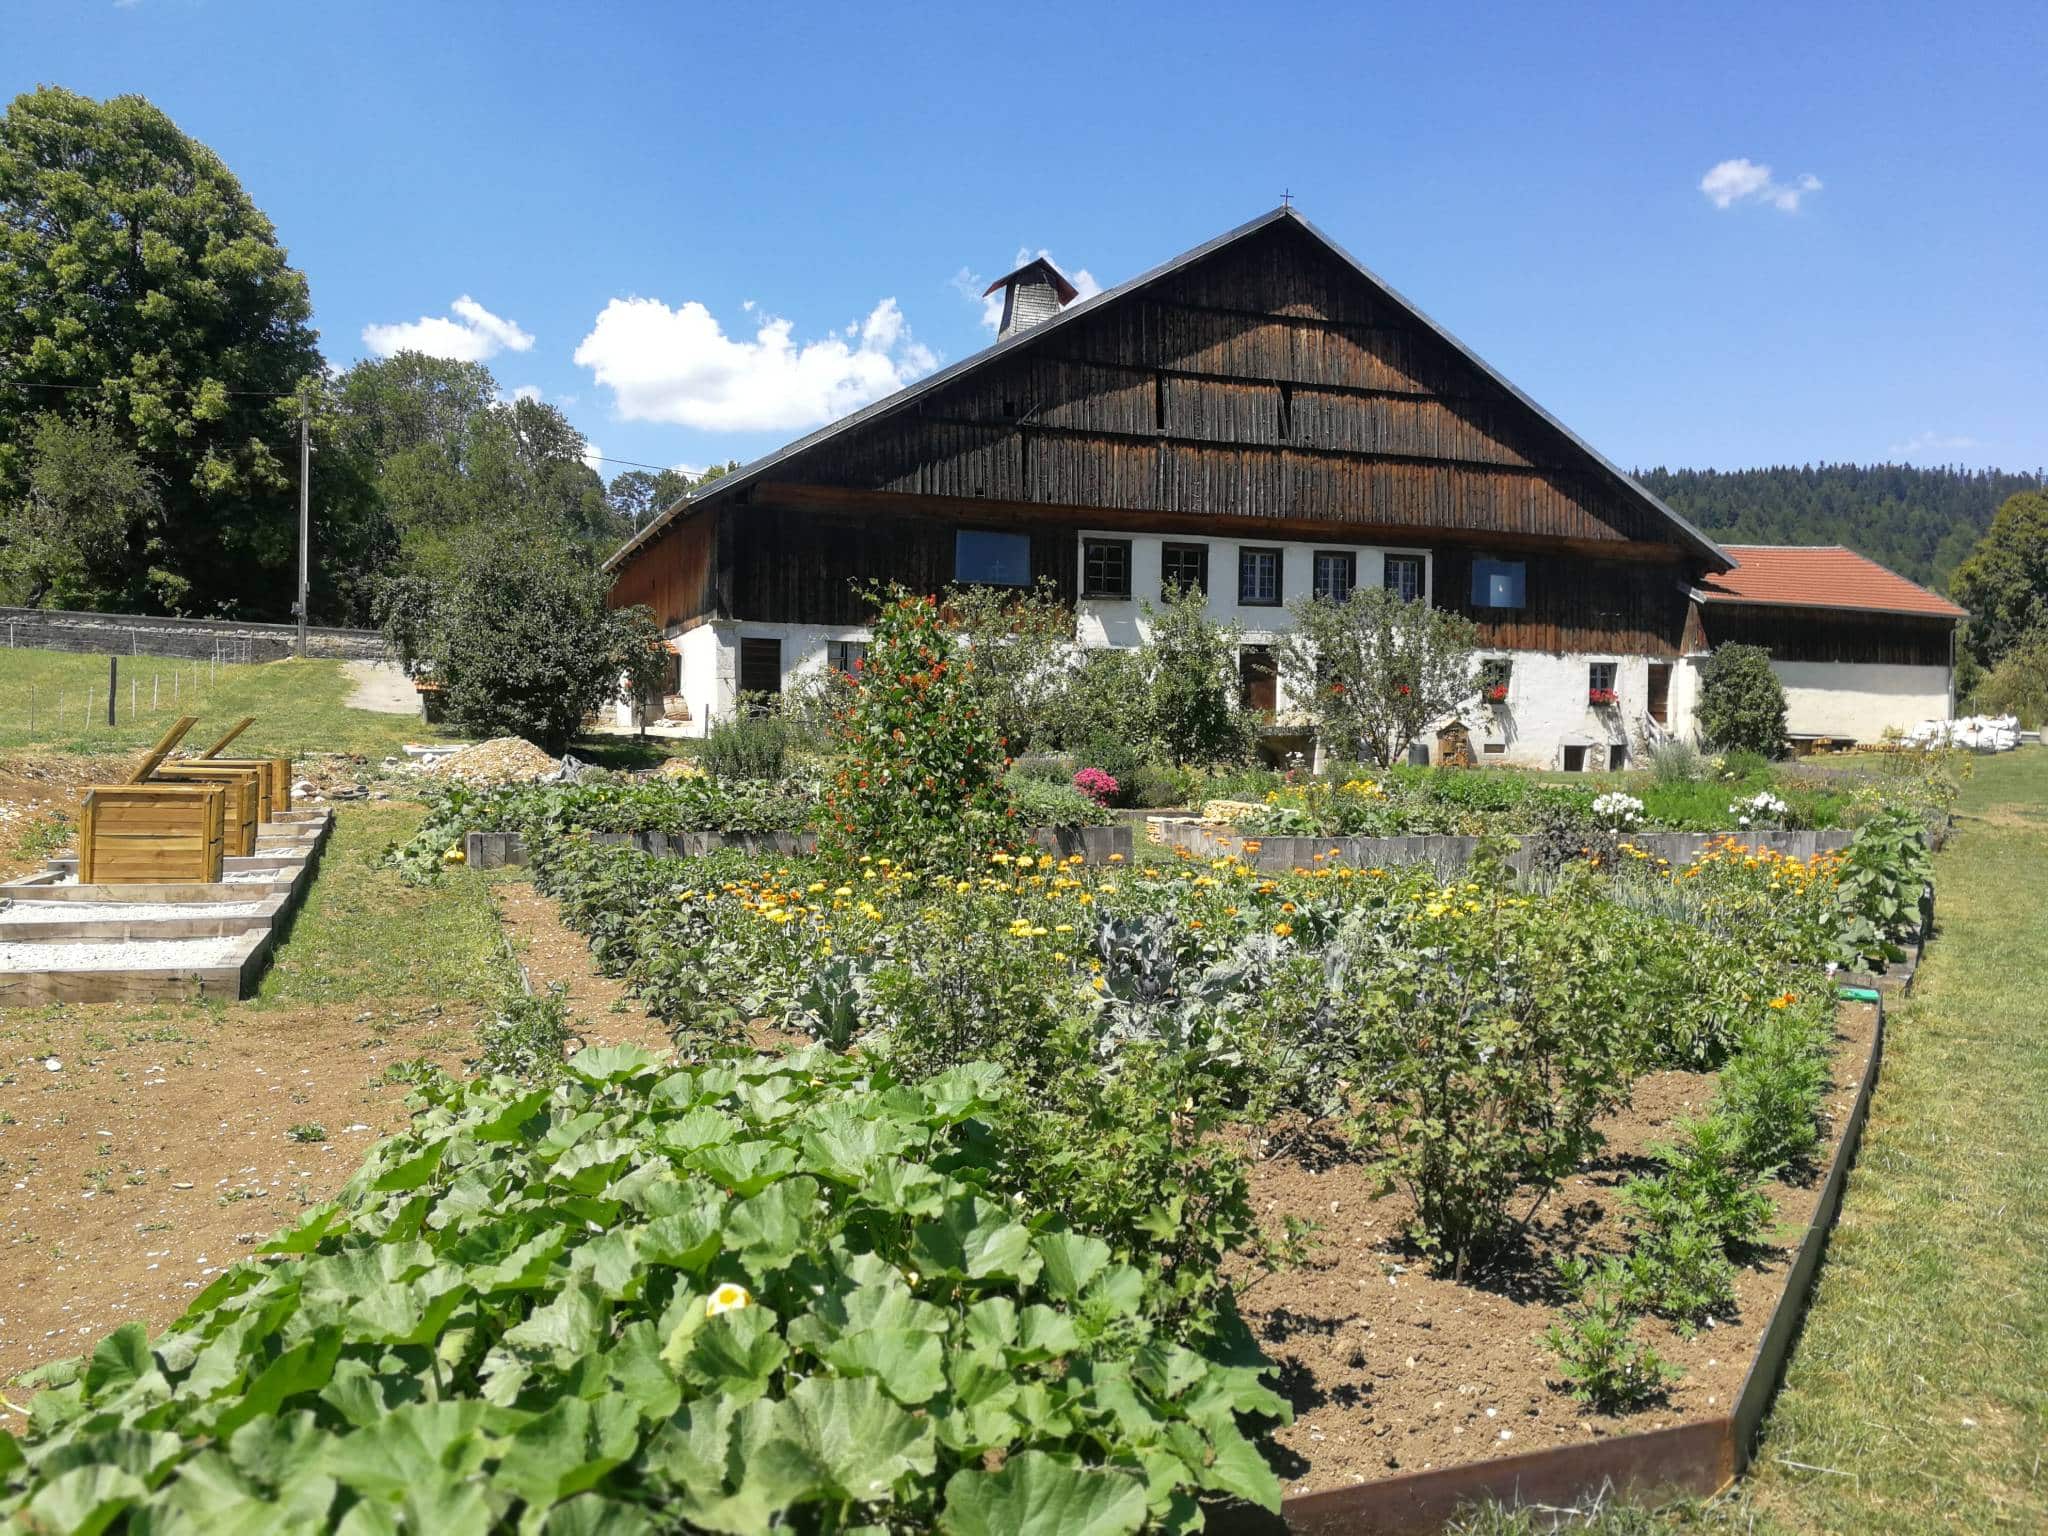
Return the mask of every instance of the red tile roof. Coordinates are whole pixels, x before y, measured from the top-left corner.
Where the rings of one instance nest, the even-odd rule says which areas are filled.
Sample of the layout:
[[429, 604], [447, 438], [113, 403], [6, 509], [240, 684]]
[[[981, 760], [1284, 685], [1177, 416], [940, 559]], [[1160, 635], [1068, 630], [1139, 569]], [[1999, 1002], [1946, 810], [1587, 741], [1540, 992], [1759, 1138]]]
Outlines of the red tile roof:
[[1954, 619], [1966, 617], [1966, 611], [1922, 586], [1843, 546], [1750, 546], [1723, 544], [1724, 551], [1738, 563], [1733, 569], [1703, 577], [1694, 592], [1702, 601], [1849, 610]]

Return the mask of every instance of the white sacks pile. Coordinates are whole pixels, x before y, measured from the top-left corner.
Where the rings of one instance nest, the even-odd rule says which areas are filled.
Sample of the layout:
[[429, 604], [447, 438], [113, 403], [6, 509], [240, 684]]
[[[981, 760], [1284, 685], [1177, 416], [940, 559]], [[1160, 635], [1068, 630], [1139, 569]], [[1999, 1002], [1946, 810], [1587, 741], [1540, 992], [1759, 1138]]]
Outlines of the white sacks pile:
[[1916, 725], [1908, 735], [1908, 741], [1921, 746], [1950, 745], [1988, 753], [2014, 750], [2020, 745], [2020, 727], [2017, 717], [2008, 715], [1996, 717], [1972, 716], [1949, 720], [1925, 720]]

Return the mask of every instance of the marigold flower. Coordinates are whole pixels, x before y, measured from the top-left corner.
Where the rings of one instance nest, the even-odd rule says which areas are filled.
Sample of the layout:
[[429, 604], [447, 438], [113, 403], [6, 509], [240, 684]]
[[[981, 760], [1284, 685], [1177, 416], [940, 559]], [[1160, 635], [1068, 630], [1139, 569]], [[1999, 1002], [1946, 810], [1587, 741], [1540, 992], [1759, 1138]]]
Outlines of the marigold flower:
[[1294, 931], [1293, 925], [1285, 920], [1274, 924], [1272, 931], [1280, 937], [1290, 936]]

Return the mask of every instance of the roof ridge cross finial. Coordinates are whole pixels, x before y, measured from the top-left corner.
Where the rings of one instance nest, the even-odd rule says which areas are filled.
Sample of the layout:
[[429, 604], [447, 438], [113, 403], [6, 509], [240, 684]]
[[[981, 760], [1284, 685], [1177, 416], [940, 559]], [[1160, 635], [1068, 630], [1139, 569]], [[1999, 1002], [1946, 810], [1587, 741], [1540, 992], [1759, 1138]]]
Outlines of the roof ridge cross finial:
[[1282, 198], [1282, 205], [1283, 209], [1291, 209], [1292, 203], [1292, 197], [1291, 190], [1283, 189]]

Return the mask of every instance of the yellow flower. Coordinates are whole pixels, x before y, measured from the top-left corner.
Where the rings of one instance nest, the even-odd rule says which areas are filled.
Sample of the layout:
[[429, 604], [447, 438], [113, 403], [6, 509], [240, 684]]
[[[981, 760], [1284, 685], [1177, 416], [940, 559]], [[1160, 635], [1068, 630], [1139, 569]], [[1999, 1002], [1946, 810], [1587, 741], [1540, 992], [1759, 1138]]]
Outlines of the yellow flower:
[[1053, 931], [1061, 934], [1070, 933], [1074, 931], [1072, 924], [1060, 924], [1055, 926]]
[[1120, 863], [1124, 861], [1124, 856], [1120, 853], [1112, 853], [1109, 857], [1109, 862], [1114, 863]]
[[1098, 976], [1093, 979], [1091, 985], [1095, 990], [1100, 991], [1105, 989], [1106, 983], [1102, 977]]
[[714, 1317], [723, 1313], [743, 1309], [752, 1304], [751, 1294], [742, 1286], [729, 1281], [717, 1287], [706, 1300], [705, 1311], [707, 1317]]
[[818, 893], [823, 892], [826, 888], [824, 882], [820, 881], [815, 881], [808, 885], [807, 890], [810, 893]]
[[998, 852], [991, 855], [990, 862], [998, 864], [1007, 864], [1011, 862], [1011, 856], [1004, 852]]
[[1273, 926], [1273, 932], [1277, 935], [1283, 937], [1291, 935], [1294, 931], [1292, 923], [1281, 921]]
[[762, 915], [768, 920], [779, 925], [785, 924], [793, 920], [792, 914], [786, 911], [778, 909], [764, 912]]
[[1784, 1009], [1796, 1001], [1796, 996], [1788, 991], [1771, 1000], [1769, 1006], [1774, 1009]]

